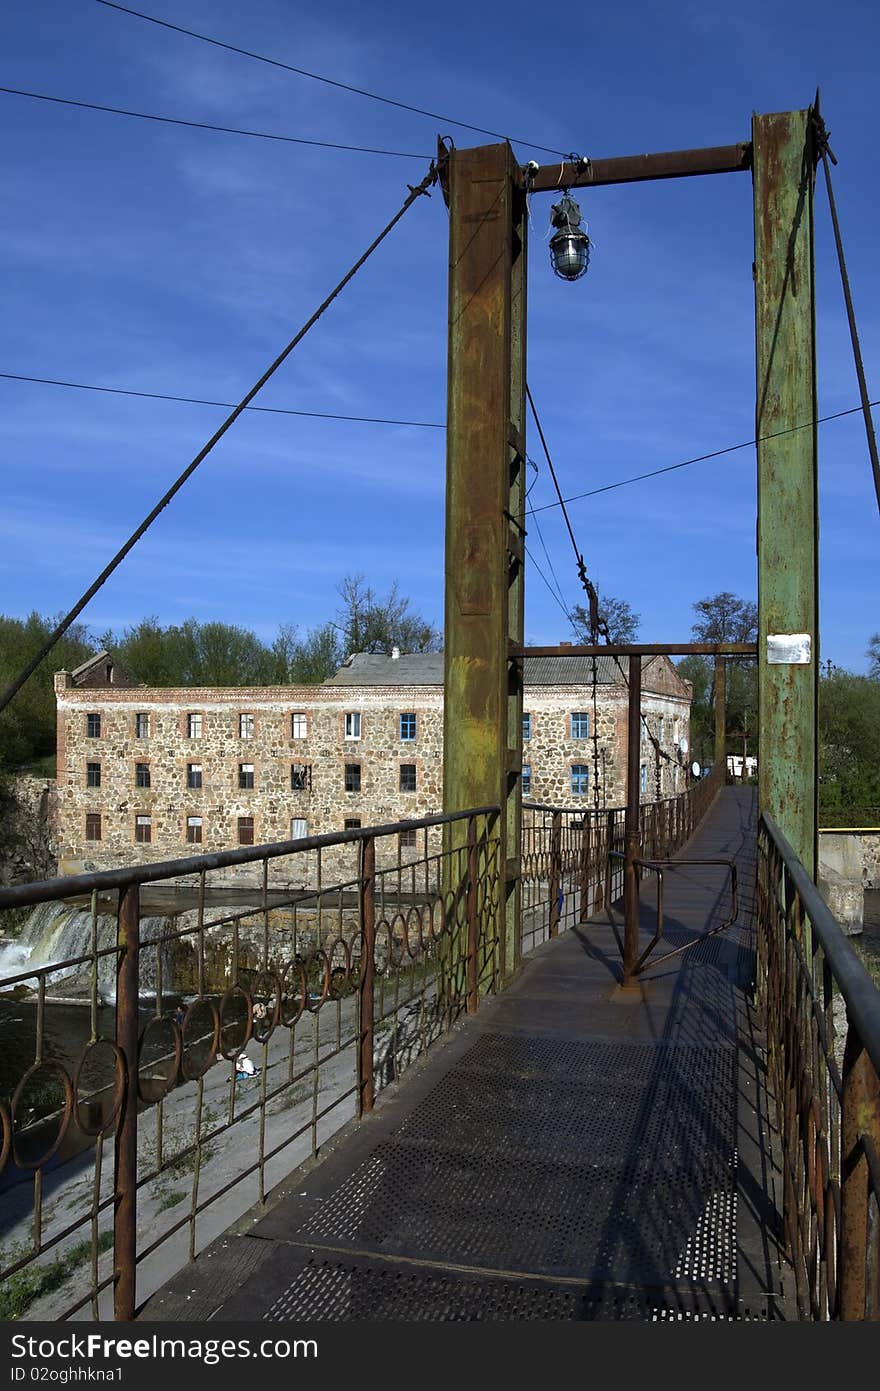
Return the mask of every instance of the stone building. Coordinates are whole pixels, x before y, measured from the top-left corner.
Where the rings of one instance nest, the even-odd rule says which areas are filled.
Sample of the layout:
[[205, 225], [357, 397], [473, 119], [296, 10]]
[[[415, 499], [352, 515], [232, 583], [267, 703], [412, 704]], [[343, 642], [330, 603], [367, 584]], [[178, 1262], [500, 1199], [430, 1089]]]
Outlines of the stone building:
[[[398, 654], [356, 654], [322, 685], [251, 688], [149, 688], [137, 685], [106, 651], [71, 673], [57, 673], [57, 834], [61, 870], [114, 867], [131, 862], [168, 859], [242, 845], [255, 845], [426, 816], [442, 810], [443, 744], [443, 654]], [[548, 805], [589, 807], [622, 805], [625, 793], [627, 725], [626, 662], [607, 658], [592, 659], [576, 656], [524, 661], [523, 796]], [[641, 796], [648, 801], [684, 790], [685, 775], [680, 743], [689, 733], [690, 688], [664, 656], [643, 663]], [[290, 858], [269, 865], [276, 879], [308, 883], [300, 856], [294, 872]], [[414, 830], [394, 838], [398, 855], [411, 860], [422, 846]]]

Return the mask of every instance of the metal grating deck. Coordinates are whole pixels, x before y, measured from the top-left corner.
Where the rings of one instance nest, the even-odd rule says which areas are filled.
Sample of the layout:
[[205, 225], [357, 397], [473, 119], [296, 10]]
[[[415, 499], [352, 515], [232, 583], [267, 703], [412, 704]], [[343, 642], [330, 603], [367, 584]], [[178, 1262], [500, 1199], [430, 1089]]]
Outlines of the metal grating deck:
[[[297, 1176], [239, 1240], [272, 1253], [215, 1311], [216, 1319], [522, 1321], [527, 1320], [764, 1321], [783, 1317], [771, 1135], [760, 1044], [747, 994], [754, 964], [748, 915], [738, 925], [646, 973], [642, 996], [622, 1001], [614, 988], [615, 924], [602, 920], [583, 925], [540, 947], [512, 985], [439, 1045], [314, 1167]], [[668, 876], [664, 952], [693, 939], [724, 907], [717, 885], [690, 871]], [[747, 796], [736, 792], [716, 805], [692, 850], [695, 855], [737, 854], [747, 904], [750, 856]], [[651, 886], [644, 886], [646, 934], [651, 930]], [[204, 1256], [184, 1274], [191, 1285]]]

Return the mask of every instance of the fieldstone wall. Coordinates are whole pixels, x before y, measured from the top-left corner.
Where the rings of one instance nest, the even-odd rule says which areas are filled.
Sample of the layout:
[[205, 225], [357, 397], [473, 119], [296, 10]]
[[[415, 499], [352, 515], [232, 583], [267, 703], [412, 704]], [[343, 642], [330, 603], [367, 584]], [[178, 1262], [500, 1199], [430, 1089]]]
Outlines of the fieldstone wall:
[[[242, 819], [251, 819], [254, 846], [343, 831], [348, 819], [366, 827], [432, 815], [442, 809], [443, 749], [443, 691], [441, 685], [317, 686], [262, 688], [75, 688], [65, 672], [55, 677], [58, 713], [57, 826], [61, 873], [177, 858], [233, 848], [241, 843]], [[531, 738], [523, 742], [523, 762], [531, 768], [531, 799], [560, 806], [594, 805], [593, 692], [586, 686], [528, 686], [523, 710], [531, 716]], [[674, 760], [673, 739], [688, 731], [689, 701], [669, 662], [657, 664], [653, 685], [669, 685], [669, 693], [644, 693], [645, 719], [671, 761], [661, 758], [659, 793], [655, 777], [656, 752], [646, 740], [643, 747], [645, 801], [684, 790], [684, 780]], [[624, 688], [599, 687], [596, 711], [600, 754], [600, 804], [621, 805], [625, 794], [627, 702]], [[303, 852], [268, 861], [271, 882], [303, 886], [317, 883], [317, 855]], [[410, 865], [426, 853], [425, 831], [417, 831], [415, 846], [401, 843], [396, 833], [378, 842], [379, 866]], [[348, 845], [322, 852], [321, 877], [327, 883], [357, 877], [357, 846]], [[571, 768], [578, 764], [589, 767], [587, 791], [573, 796]], [[415, 738], [401, 738], [401, 714], [415, 716]], [[572, 713], [587, 714], [583, 737], [572, 737]], [[201, 841], [188, 839], [188, 821], [201, 817]], [[428, 853], [438, 853], [441, 832], [427, 833]], [[252, 882], [259, 868], [243, 866], [238, 876]], [[200, 768], [200, 786], [190, 786], [194, 767]], [[223, 870], [224, 880], [236, 879], [236, 871]]]

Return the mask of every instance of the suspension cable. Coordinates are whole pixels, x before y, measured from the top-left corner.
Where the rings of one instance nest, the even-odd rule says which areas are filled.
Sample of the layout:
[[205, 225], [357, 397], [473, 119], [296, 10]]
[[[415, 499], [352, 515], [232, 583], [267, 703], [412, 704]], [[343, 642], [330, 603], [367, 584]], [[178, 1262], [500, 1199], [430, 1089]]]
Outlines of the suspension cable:
[[410, 192], [399, 210], [242, 399], [95, 580], [42, 645], [36, 654], [0, 696], [0, 712], [4, 709], [149, 527], [282, 364], [417, 199], [422, 195], [430, 196], [428, 190], [437, 180], [438, 174], [433, 160], [428, 172], [418, 186], [407, 185]]
[[816, 106], [813, 112], [813, 126], [817, 149], [823, 166], [839, 266], [863, 414], [877, 500], [880, 510], [880, 462], [865, 375], [859, 339], [829, 167], [829, 158], [836, 167], [838, 162], [829, 145], [829, 134]]
[[[547, 462], [574, 551], [579, 578], [588, 598], [591, 642], [595, 644], [600, 634], [605, 638], [606, 642], [610, 641], [607, 625], [599, 617], [597, 591], [587, 575], [584, 559], [578, 547], [540, 420], [528, 383], [526, 383], [525, 392], [530, 409], [535, 422]], [[531, 509], [531, 516], [537, 510], [546, 509]]]

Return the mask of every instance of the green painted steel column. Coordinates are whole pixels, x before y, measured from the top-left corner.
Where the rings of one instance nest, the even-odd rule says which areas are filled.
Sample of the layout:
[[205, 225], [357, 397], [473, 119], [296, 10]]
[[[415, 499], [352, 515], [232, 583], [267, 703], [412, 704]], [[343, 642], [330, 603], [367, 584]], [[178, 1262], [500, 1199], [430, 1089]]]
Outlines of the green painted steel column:
[[752, 125], [753, 153], [757, 373], [758, 519], [757, 529], [759, 620], [758, 650], [760, 751], [758, 770], [759, 807], [773, 815], [813, 879], [816, 871], [818, 636], [818, 539], [813, 206], [814, 162], [809, 110], [754, 116]]
[[[518, 778], [509, 751], [514, 709], [522, 709], [508, 655], [509, 640], [522, 644], [521, 562], [523, 539], [515, 524], [523, 515], [522, 458], [516, 463], [517, 443], [512, 441], [513, 336], [516, 328], [518, 358], [524, 343], [524, 257], [521, 236], [520, 173], [508, 144], [451, 151], [448, 170], [450, 231], [445, 600], [444, 721], [444, 811], [455, 811], [492, 803], [501, 804], [501, 854], [496, 943], [503, 960], [508, 900], [515, 905], [516, 891], [508, 892], [508, 802], [518, 802]], [[520, 367], [517, 379], [518, 413], [521, 426], [524, 373]], [[462, 845], [467, 827], [455, 825], [448, 844]], [[518, 308], [513, 308], [515, 258]], [[521, 557], [511, 566], [511, 544]], [[508, 516], [512, 502], [516, 509], [513, 525]]]

